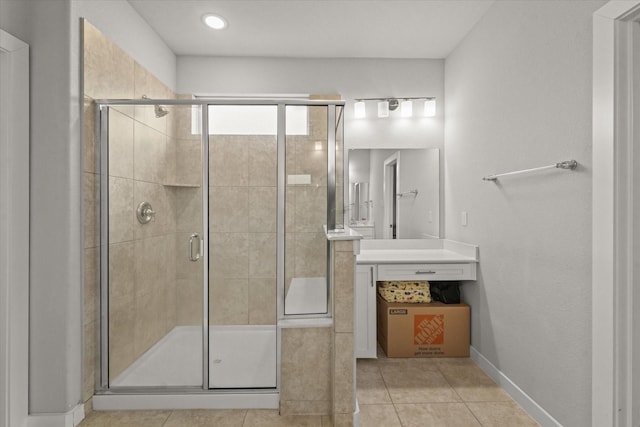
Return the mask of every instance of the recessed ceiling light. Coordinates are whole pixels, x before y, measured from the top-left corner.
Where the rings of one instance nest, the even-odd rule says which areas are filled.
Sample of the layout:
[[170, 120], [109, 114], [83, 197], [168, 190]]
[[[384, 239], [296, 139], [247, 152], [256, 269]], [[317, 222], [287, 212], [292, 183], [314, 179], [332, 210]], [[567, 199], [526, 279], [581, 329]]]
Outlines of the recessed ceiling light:
[[227, 27], [227, 21], [219, 15], [213, 14], [205, 14], [202, 18], [203, 22], [209, 27], [214, 29], [219, 30], [223, 29]]

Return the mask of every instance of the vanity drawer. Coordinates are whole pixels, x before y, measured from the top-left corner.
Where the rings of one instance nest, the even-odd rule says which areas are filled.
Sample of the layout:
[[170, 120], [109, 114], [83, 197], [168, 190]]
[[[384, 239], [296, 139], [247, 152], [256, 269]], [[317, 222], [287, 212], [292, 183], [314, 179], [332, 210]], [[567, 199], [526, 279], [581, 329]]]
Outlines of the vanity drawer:
[[377, 278], [379, 280], [413, 281], [418, 280], [436, 280], [440, 281], [447, 280], [476, 280], [476, 267], [475, 263], [449, 263], [447, 264], [379, 264]]

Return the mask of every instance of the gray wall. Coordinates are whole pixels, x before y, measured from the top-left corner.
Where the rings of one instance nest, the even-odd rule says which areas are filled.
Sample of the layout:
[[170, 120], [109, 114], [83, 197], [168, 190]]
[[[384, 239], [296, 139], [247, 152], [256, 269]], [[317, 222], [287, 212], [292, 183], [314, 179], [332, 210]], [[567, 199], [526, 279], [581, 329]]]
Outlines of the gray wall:
[[[592, 14], [604, 1], [511, 1], [495, 3], [472, 31], [446, 60], [445, 70], [446, 108], [445, 149], [446, 237], [480, 245], [479, 281], [463, 285], [463, 296], [472, 308], [472, 345], [563, 425], [569, 427], [590, 425], [591, 346], [591, 108]], [[502, 179], [496, 183], [481, 181], [482, 177], [489, 174], [550, 164], [574, 158], [580, 165], [576, 171], [554, 171]], [[469, 226], [462, 227], [459, 220], [461, 210], [469, 213]]]
[[80, 147], [78, 89], [78, 77], [71, 71], [78, 65], [71, 62], [72, 51], [75, 46], [71, 46], [70, 5], [69, 0], [34, 0], [28, 1], [2, 0], [1, 27], [30, 45], [31, 58], [30, 69], [31, 116], [30, 173], [30, 361], [30, 413], [66, 412], [80, 401], [81, 382], [79, 366], [81, 366], [81, 312], [82, 308], [81, 283]]
[[[65, 413], [81, 401], [82, 282], [81, 149], [80, 47], [79, 16], [86, 16], [100, 23], [101, 30], [122, 42], [122, 48], [147, 59], [142, 63], [175, 87], [175, 56], [167, 55], [168, 49], [141, 19], [126, 1], [68, 0], [0, 0], [0, 26], [30, 45], [31, 140], [30, 235], [30, 413]], [[139, 26], [135, 33], [124, 31], [133, 21]]]

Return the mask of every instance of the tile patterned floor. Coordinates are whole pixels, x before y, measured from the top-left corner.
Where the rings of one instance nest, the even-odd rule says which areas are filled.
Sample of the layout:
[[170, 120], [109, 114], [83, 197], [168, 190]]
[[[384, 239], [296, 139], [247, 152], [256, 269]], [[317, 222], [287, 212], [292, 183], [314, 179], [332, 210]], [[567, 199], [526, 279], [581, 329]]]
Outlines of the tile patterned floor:
[[389, 359], [379, 348], [378, 359], [360, 359], [357, 363], [357, 393], [360, 410], [360, 427], [535, 427], [539, 426], [517, 403], [469, 358], [418, 359]]
[[280, 416], [277, 410], [175, 410], [173, 411], [94, 411], [88, 415], [78, 427], [331, 427], [330, 417], [312, 416]]
[[[360, 409], [360, 427], [535, 427], [539, 425], [470, 359], [389, 359], [379, 349], [379, 358], [375, 360], [357, 360], [357, 392]], [[79, 426], [84, 427], [332, 427], [329, 416], [279, 416], [277, 410], [175, 410], [171, 411], [115, 411], [90, 413]]]

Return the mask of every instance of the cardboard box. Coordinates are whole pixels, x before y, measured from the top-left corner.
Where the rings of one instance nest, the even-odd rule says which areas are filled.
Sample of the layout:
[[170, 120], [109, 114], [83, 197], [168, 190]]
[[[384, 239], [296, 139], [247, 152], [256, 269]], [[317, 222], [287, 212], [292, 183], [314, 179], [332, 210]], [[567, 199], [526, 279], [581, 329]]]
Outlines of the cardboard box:
[[438, 357], [469, 357], [470, 337], [470, 307], [466, 304], [445, 304], [438, 302], [425, 304], [389, 303], [378, 294], [377, 299], [377, 337], [378, 341], [388, 357], [417, 357], [421, 358]]

